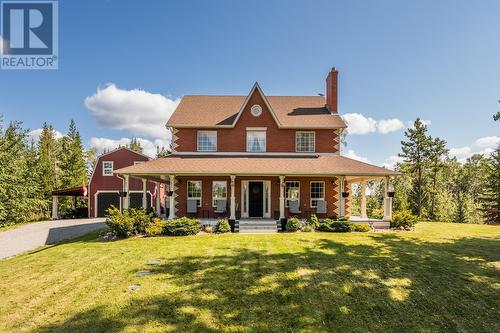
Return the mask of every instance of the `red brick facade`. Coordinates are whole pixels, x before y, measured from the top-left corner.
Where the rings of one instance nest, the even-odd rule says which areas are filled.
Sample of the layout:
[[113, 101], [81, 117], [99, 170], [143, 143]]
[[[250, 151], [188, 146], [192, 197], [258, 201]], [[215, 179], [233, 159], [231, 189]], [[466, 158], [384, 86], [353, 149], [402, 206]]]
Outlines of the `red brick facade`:
[[[239, 119], [234, 128], [228, 128], [206, 129], [208, 130], [217, 130], [217, 152], [246, 152], [246, 133], [248, 127], [264, 127], [267, 129], [266, 133], [266, 152], [277, 152], [296, 153], [296, 132], [301, 129], [280, 129], [277, 124], [259, 92], [255, 90], [245, 107]], [[339, 141], [338, 134], [338, 130], [330, 129], [320, 129], [312, 130], [308, 129], [304, 131], [315, 131], [315, 153], [337, 153]], [[174, 140], [175, 150], [178, 152], [197, 152], [197, 133], [199, 129], [193, 128], [180, 128], [175, 130]], [[253, 116], [250, 111], [251, 107], [256, 104], [262, 106], [262, 114], [257, 117]]]

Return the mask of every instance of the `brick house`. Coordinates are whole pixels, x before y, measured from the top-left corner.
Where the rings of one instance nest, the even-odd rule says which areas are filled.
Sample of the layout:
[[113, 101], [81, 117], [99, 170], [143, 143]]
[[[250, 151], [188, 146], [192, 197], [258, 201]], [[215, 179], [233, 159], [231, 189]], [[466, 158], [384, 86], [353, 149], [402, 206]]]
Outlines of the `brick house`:
[[[312, 212], [320, 217], [333, 216], [350, 216], [349, 188], [354, 183], [360, 183], [363, 189], [367, 180], [384, 178], [386, 186], [384, 208], [386, 221], [391, 220], [392, 200], [389, 189], [390, 177], [398, 174], [393, 171], [341, 156], [340, 136], [347, 127], [337, 111], [337, 71], [334, 67], [329, 73], [326, 80], [326, 96], [266, 96], [256, 82], [247, 96], [223, 96], [185, 95], [166, 125], [172, 132], [172, 155], [132, 166], [119, 169], [114, 172], [125, 179], [125, 193], [133, 178], [137, 178], [169, 184], [168, 198], [170, 209], [168, 218], [188, 215], [204, 219], [214, 219], [220, 216], [226, 216], [232, 221], [246, 219], [279, 220], [295, 216], [305, 217]], [[366, 219], [366, 200], [362, 191], [361, 217]], [[129, 205], [130, 197], [124, 197], [124, 206]]]

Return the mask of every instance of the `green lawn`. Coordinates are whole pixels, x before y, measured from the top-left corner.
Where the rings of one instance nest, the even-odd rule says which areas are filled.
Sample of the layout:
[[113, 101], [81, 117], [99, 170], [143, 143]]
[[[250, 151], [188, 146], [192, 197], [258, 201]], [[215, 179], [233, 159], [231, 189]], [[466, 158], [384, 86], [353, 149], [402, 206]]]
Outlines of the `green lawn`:
[[[240, 235], [236, 234], [132, 239], [106, 243], [95, 242], [96, 233], [72, 242], [45, 248], [36, 252], [0, 262], [0, 331], [65, 332], [330, 332], [500, 332], [500, 227], [471, 225], [421, 223], [415, 232], [347, 234], [315, 233], [265, 235]], [[146, 261], [160, 258], [163, 265], [150, 267], [156, 274], [137, 278], [135, 272], [148, 268]], [[141, 284], [140, 291], [128, 291], [128, 285]]]

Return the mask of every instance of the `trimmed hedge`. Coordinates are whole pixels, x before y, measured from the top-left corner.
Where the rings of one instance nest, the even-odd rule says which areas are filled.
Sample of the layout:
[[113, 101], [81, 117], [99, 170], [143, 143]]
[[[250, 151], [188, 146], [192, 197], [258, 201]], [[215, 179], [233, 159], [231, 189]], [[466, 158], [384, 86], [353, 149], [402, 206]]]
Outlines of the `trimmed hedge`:
[[407, 230], [413, 228], [418, 221], [418, 217], [414, 215], [409, 211], [404, 211], [400, 212], [397, 212], [393, 214], [391, 224], [391, 228], [403, 228]]
[[145, 231], [146, 235], [151, 236], [158, 236], [162, 234], [166, 222], [163, 220], [159, 218], [153, 218], [151, 222], [145, 229]]
[[320, 222], [316, 215], [317, 214], [312, 213], [308, 216], [307, 220], [308, 224], [313, 228], [315, 229], [319, 227]]
[[145, 210], [133, 208], [126, 209], [123, 213], [118, 209], [112, 206], [106, 211], [106, 223], [113, 233], [118, 237], [123, 238], [127, 238], [133, 235], [144, 234], [151, 222], [153, 214], [148, 214]]
[[193, 219], [186, 217], [182, 217], [172, 220], [166, 221], [163, 231], [164, 235], [177, 236], [196, 235], [201, 229], [201, 225], [197, 219]]
[[367, 224], [353, 223], [353, 231], [358, 232], [367, 232], [371, 231], [371, 227], [368, 225]]
[[231, 232], [231, 228], [229, 224], [227, 219], [220, 219], [217, 221], [216, 228], [216, 232], [221, 233], [226, 233]]
[[352, 222], [348, 221], [336, 221], [329, 219], [325, 219], [320, 222], [320, 225], [318, 229], [321, 231], [330, 232], [350, 232], [354, 230], [354, 227]]

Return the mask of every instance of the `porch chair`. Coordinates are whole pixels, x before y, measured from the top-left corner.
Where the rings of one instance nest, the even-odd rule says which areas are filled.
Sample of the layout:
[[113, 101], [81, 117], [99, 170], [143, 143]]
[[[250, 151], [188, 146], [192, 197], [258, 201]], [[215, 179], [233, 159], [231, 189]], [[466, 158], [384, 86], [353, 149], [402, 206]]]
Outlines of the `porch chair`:
[[326, 202], [325, 200], [318, 200], [317, 202], [316, 213], [319, 214], [325, 214], [327, 213], [327, 209]]
[[217, 202], [216, 208], [214, 212], [215, 213], [219, 214], [223, 214], [226, 213], [227, 201], [222, 199], [218, 199]]
[[297, 200], [290, 200], [289, 203], [289, 212], [292, 214], [301, 214], [301, 211], [299, 209], [299, 201]]
[[190, 214], [196, 214], [198, 210], [197, 200], [187, 200], [187, 213]]

